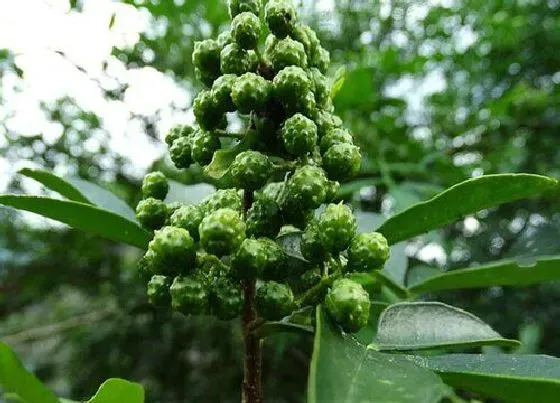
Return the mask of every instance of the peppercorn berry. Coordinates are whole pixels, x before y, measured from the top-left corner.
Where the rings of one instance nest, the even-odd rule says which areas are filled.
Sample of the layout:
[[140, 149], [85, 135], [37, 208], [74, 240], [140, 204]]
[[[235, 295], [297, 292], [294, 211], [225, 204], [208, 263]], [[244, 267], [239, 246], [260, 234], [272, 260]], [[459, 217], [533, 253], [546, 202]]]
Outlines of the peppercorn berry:
[[168, 226], [155, 231], [153, 239], [149, 243], [148, 248], [152, 251], [154, 262], [158, 267], [162, 274], [171, 275], [176, 274], [189, 273], [194, 270], [195, 256], [195, 249], [194, 240], [186, 229]]
[[357, 229], [356, 220], [351, 210], [347, 205], [341, 204], [330, 204], [322, 211], [317, 220], [316, 224], [319, 232], [325, 242], [326, 249], [331, 253], [337, 253], [347, 249], [355, 234]]
[[354, 145], [345, 143], [338, 143], [330, 147], [323, 155], [323, 166], [329, 178], [335, 180], [343, 180], [348, 179], [354, 176], [359, 172], [361, 164], [361, 155], [358, 147]]
[[281, 132], [283, 142], [285, 147], [288, 152], [294, 155], [304, 155], [311, 152], [315, 146], [317, 141], [317, 127], [313, 121], [298, 113], [286, 120]]
[[270, 96], [271, 90], [271, 83], [264, 78], [252, 72], [249, 72], [244, 74], [235, 81], [232, 87], [231, 96], [234, 104], [239, 112], [243, 114], [248, 114], [252, 111], [261, 111], [265, 108]]
[[264, 244], [258, 240], [249, 238], [243, 240], [232, 261], [232, 275], [238, 279], [255, 279], [260, 276], [266, 263], [267, 256]]
[[252, 191], [258, 189], [264, 185], [270, 176], [272, 169], [272, 165], [267, 156], [257, 151], [244, 151], [237, 155], [230, 167], [229, 170], [233, 184], [237, 187]]
[[194, 135], [192, 139], [192, 143], [191, 154], [193, 160], [201, 165], [207, 165], [212, 159], [215, 151], [218, 150], [221, 144], [219, 138], [212, 133], [204, 130], [197, 130]]
[[266, 4], [265, 11], [265, 19], [269, 29], [273, 34], [280, 38], [284, 38], [292, 32], [296, 19], [296, 13], [291, 0], [271, 0]]
[[208, 291], [202, 281], [196, 278], [189, 276], [186, 277], [180, 276], [175, 277], [169, 290], [171, 297], [171, 304], [173, 309], [186, 315], [196, 315], [205, 313], [208, 308]]
[[199, 229], [200, 242], [202, 246], [207, 252], [220, 256], [228, 255], [238, 249], [245, 237], [245, 224], [237, 212], [228, 208], [224, 208], [215, 211], [205, 217], [200, 224]]
[[171, 284], [171, 278], [166, 276], [160, 275], [153, 275], [147, 285], [147, 294], [149, 302], [154, 305], [159, 306], [167, 306], [170, 301], [170, 293], [169, 289]]
[[244, 299], [243, 291], [238, 283], [224, 277], [220, 277], [210, 286], [209, 303], [211, 313], [221, 320], [232, 320], [240, 314]]
[[278, 320], [290, 314], [294, 307], [294, 298], [292, 290], [288, 285], [275, 282], [276, 281], [266, 281], [262, 286], [257, 289], [255, 301], [258, 313], [266, 320]]
[[198, 228], [201, 222], [204, 217], [204, 213], [202, 209], [199, 205], [183, 205], [173, 213], [170, 219], [171, 226], [186, 229], [194, 240], [199, 240], [199, 235]]
[[136, 216], [141, 225], [147, 229], [154, 230], [161, 228], [165, 223], [167, 215], [167, 211], [165, 203], [160, 200], [152, 198], [147, 198], [139, 202], [136, 208]]
[[187, 168], [193, 163], [192, 156], [192, 136], [186, 136], [184, 137], [180, 137], [173, 141], [172, 145], [170, 148], [170, 156], [173, 163], [179, 169], [183, 168]]
[[389, 257], [390, 251], [386, 238], [381, 234], [377, 232], [370, 232], [368, 233], [362, 233], [357, 235], [352, 239], [351, 244], [348, 250], [348, 263], [347, 268], [349, 271], [368, 272], [372, 270], [380, 270]]
[[370, 304], [369, 293], [358, 283], [349, 279], [344, 278], [335, 280], [329, 292], [325, 298], [325, 304], [328, 312], [341, 327], [347, 332], [356, 332], [368, 324]]
[[242, 49], [254, 49], [256, 46], [259, 38], [261, 26], [259, 18], [254, 13], [248, 12], [242, 12], [234, 17], [231, 26], [231, 33], [233, 38]]

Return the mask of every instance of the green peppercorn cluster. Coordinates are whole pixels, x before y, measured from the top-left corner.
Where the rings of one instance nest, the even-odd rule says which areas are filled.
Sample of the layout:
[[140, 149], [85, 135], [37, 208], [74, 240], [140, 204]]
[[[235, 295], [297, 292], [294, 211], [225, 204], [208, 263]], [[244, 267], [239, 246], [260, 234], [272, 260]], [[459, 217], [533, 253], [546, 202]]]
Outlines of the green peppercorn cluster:
[[[230, 0], [228, 5], [231, 18], [230, 30], [222, 33], [215, 39], [208, 39], [195, 43], [192, 60], [196, 75], [203, 87], [193, 100], [194, 125], [179, 125], [172, 128], [165, 138], [173, 165], [180, 170], [197, 163], [215, 180], [220, 190], [196, 204], [166, 203], [165, 198], [169, 188], [166, 178], [160, 171], [146, 175], [142, 188], [143, 198], [137, 206], [137, 220], [154, 235], [138, 267], [147, 282], [148, 298], [154, 305], [168, 306], [186, 315], [210, 314], [224, 320], [231, 320], [240, 314], [244, 300], [243, 284], [257, 280], [258, 287], [253, 301], [260, 317], [266, 320], [278, 320], [307, 305], [324, 304], [333, 318], [346, 331], [357, 331], [366, 324], [369, 313], [369, 296], [362, 286], [349, 278], [352, 273], [381, 269], [389, 254], [388, 241], [379, 233], [357, 234], [356, 221], [349, 206], [334, 202], [341, 182], [351, 179], [360, 169], [361, 155], [352, 135], [335, 114], [326, 75], [330, 62], [329, 52], [323, 48], [315, 32], [299, 19], [292, 0], [269, 0], [264, 7], [260, 0]], [[245, 127], [240, 131], [232, 132], [228, 123], [235, 114]], [[293, 245], [286, 247], [285, 237], [292, 237], [301, 256], [293, 256]]]

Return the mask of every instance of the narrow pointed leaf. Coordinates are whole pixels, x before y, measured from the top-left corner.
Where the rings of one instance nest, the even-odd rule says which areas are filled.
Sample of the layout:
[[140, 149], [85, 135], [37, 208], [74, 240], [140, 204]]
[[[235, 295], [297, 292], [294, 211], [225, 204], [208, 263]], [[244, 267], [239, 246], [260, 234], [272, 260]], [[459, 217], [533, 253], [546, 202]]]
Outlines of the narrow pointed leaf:
[[379, 350], [416, 350], [438, 348], [470, 347], [484, 345], [508, 345], [516, 346], [520, 344], [516, 341], [504, 339], [488, 325], [477, 317], [458, 308], [437, 302], [413, 302], [411, 303], [400, 303], [389, 306], [381, 315], [379, 319], [377, 335], [374, 343]]
[[74, 177], [67, 177], [63, 178], [47, 171], [27, 168], [24, 168], [18, 172], [36, 180], [48, 188], [73, 201], [95, 205], [105, 210], [111, 211], [132, 221], [136, 221], [135, 211], [121, 199], [111, 192], [102, 187], [87, 181]]
[[383, 223], [377, 230], [385, 235], [391, 245], [396, 243], [433, 230], [453, 222], [466, 215], [504, 203], [534, 196], [553, 189], [558, 186], [558, 181], [548, 177], [530, 174], [499, 174], [483, 176], [468, 180], [455, 185], [427, 201], [419, 203], [393, 216]]
[[410, 291], [416, 294], [446, 290], [476, 288], [499, 286], [525, 286], [547, 281], [560, 280], [560, 257], [552, 257], [548, 258], [542, 258], [531, 264], [523, 265], [516, 261], [511, 261], [501, 262], [489, 265], [455, 270], [433, 276], [411, 287]]
[[357, 402], [366, 403], [438, 403], [446, 394], [446, 387], [438, 376], [432, 372], [414, 365], [403, 356], [381, 353], [359, 343], [350, 336], [341, 334], [319, 307], [317, 308], [315, 340], [308, 384], [308, 394], [307, 398], [309, 403], [326, 402], [349, 403]]
[[74, 228], [95, 234], [108, 239], [122, 242], [145, 249], [151, 238], [150, 234], [135, 223], [115, 213], [101, 209], [91, 205], [72, 201], [60, 200], [43, 197], [23, 195], [0, 195], [0, 204], [13, 207], [42, 215], [48, 218], [62, 222]]
[[530, 403], [536, 402], [543, 403], [557, 403], [560, 395], [560, 359], [545, 355], [520, 355], [492, 354], [488, 355], [468, 354], [451, 354], [440, 356], [423, 357], [417, 356], [408, 356], [410, 360], [418, 365], [437, 372], [447, 384], [456, 388], [476, 392], [482, 395], [507, 402]]
[[16, 355], [8, 345], [0, 341], [0, 389], [6, 393], [14, 394], [20, 398], [24, 403], [59, 403], [57, 397], [30, 372], [26, 370]]
[[104, 382], [93, 397], [87, 403], [120, 403], [124, 402], [129, 403], [144, 403], [144, 390], [140, 384], [116, 378], [111, 378]]

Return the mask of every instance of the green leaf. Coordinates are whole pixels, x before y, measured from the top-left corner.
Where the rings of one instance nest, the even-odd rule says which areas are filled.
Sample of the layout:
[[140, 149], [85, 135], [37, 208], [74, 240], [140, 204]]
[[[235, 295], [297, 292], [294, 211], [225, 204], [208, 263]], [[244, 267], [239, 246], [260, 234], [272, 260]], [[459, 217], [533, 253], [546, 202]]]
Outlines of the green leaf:
[[337, 94], [343, 87], [346, 75], [346, 66], [342, 66], [337, 69], [337, 70], [334, 75], [333, 80], [330, 91], [330, 96], [331, 98], [335, 98]]
[[194, 204], [198, 203], [208, 196], [216, 191], [215, 187], [209, 184], [201, 183], [191, 185], [187, 185], [171, 180], [169, 180], [170, 189], [165, 200], [167, 203], [176, 202], [180, 202], [186, 204]]
[[480, 210], [501, 204], [537, 195], [543, 192], [554, 189], [559, 184], [556, 180], [543, 176], [528, 174], [499, 174], [483, 176], [468, 180], [455, 185], [427, 201], [419, 203], [390, 218], [377, 229], [387, 238], [390, 244], [396, 243], [441, 227], [454, 221], [468, 214], [474, 213]]
[[124, 402], [129, 403], [144, 403], [144, 391], [141, 385], [139, 384], [116, 378], [110, 378], [102, 384], [96, 393], [87, 403], [120, 403]]
[[278, 333], [285, 333], [310, 334], [314, 334], [313, 321], [314, 312], [312, 307], [308, 306], [294, 312], [290, 315], [278, 321], [269, 321], [262, 324], [258, 329], [258, 333], [261, 337], [265, 337], [271, 334]]
[[408, 270], [406, 274], [406, 284], [409, 289], [429, 279], [438, 275], [442, 274], [442, 270], [438, 268], [422, 264], [413, 267]]
[[72, 201], [60, 200], [43, 197], [23, 195], [0, 195], [0, 204], [17, 208], [39, 214], [54, 220], [62, 222], [74, 228], [95, 234], [111, 240], [122, 242], [145, 249], [151, 238], [150, 234], [135, 223], [115, 213], [101, 209], [91, 205]]
[[410, 292], [418, 294], [423, 293], [447, 290], [477, 288], [497, 286], [524, 286], [547, 281], [560, 280], [560, 257], [546, 257], [538, 260], [529, 264], [523, 264], [518, 261], [504, 261], [483, 266], [454, 270], [436, 275], [425, 280], [411, 287]]
[[8, 345], [0, 341], [0, 388], [5, 392], [17, 395], [22, 400], [26, 403], [59, 403], [57, 397], [32, 374], [26, 370], [16, 355]]
[[440, 356], [423, 357], [417, 356], [409, 356], [408, 359], [420, 366], [437, 372], [446, 383], [456, 388], [472, 391], [503, 401], [517, 402], [521, 403], [526, 402], [553, 403], [557, 402], [560, 395], [560, 359], [544, 355], [518, 355], [492, 354], [488, 355], [466, 354], [451, 354]]
[[250, 130], [240, 142], [234, 146], [228, 149], [221, 149], [215, 152], [211, 162], [204, 169], [204, 173], [215, 180], [221, 180], [228, 171], [230, 165], [238, 154], [251, 148], [256, 142], [258, 137], [256, 131]]
[[303, 256], [301, 252], [301, 242], [303, 231], [293, 231], [283, 235], [277, 237], [276, 241], [283, 249], [289, 258], [297, 260], [305, 263], [309, 263]]
[[390, 249], [390, 257], [386, 262], [382, 271], [389, 277], [401, 286], [404, 286], [406, 280], [406, 276], [408, 264], [408, 258], [406, 254], [406, 245], [405, 241], [392, 246]]
[[504, 339], [488, 325], [477, 317], [458, 308], [437, 302], [404, 302], [389, 306], [381, 315], [379, 319], [377, 335], [374, 341], [375, 348], [379, 350], [416, 350], [437, 348], [468, 347], [487, 345], [497, 345], [516, 346], [520, 344], [516, 341]]
[[95, 205], [105, 210], [113, 212], [126, 218], [131, 221], [136, 222], [135, 211], [123, 201], [111, 192], [97, 185], [78, 178], [72, 177], [61, 178], [47, 171], [27, 168], [23, 168], [19, 173], [36, 180], [48, 188], [73, 201]]
[[398, 403], [437, 403], [446, 395], [446, 388], [441, 379], [432, 372], [419, 367], [411, 363], [403, 356], [381, 353], [359, 343], [350, 336], [341, 334], [318, 306], [316, 316], [316, 328], [313, 355], [310, 370], [307, 399], [309, 403], [325, 402]]

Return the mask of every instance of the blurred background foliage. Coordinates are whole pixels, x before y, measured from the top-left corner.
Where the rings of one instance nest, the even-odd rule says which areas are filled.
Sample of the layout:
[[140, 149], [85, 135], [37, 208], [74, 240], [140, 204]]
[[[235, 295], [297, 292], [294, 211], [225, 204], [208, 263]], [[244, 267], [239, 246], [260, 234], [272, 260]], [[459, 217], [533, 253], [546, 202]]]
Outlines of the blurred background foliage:
[[[360, 177], [342, 187], [341, 195], [359, 209], [389, 215], [471, 176], [520, 171], [560, 177], [560, 1], [518, 0], [443, 0], [439, 1], [381, 0], [303, 1], [299, 3], [302, 19], [314, 27], [333, 58], [332, 72], [345, 65], [345, 83], [335, 100], [336, 109], [354, 135], [365, 156]], [[61, 394], [77, 398], [91, 395], [104, 378], [119, 376], [144, 383], [152, 402], [237, 401], [241, 372], [238, 324], [171, 316], [146, 304], [143, 287], [133, 274], [138, 251], [3, 208], [0, 212], [0, 337], [15, 347], [30, 367]], [[119, 3], [76, 1], [44, 2], [61, 15], [79, 16], [101, 6], [111, 10], [104, 20], [109, 31], [127, 14], [140, 14], [145, 22], [135, 39], [113, 44], [104, 59], [97, 60], [98, 74], [93, 74], [59, 49], [50, 49], [99, 90], [100, 97], [115, 108], [134, 96], [148, 98], [157, 93], [132, 92], [132, 84], [122, 80], [122, 72], [155, 71], [183, 95], [182, 102], [171, 102], [150, 113], [128, 112], [125, 119], [133, 124], [133, 147], [152, 150], [148, 158], [136, 160], [111, 143], [116, 134], [97, 110], [68, 95], [39, 103], [46, 125], [57, 126], [57, 136], [46, 136], [47, 129], [24, 131], [9, 123], [16, 111], [9, 103], [14, 92], [26, 95], [26, 69], [17, 52], [9, 48], [0, 51], [0, 154], [3, 168], [0, 184], [10, 192], [29, 191], [30, 185], [13, 173], [21, 166], [42, 167], [92, 180], [112, 189], [133, 206], [139, 198], [139, 181], [147, 169], [159, 168], [184, 185], [203, 181], [200, 171], [177, 172], [164, 157], [162, 139], [171, 124], [193, 120], [189, 105], [198, 87], [190, 60], [194, 42], [227, 30], [228, 14], [222, 1], [192, 0], [129, 0]], [[531, 257], [560, 253], [560, 204], [547, 198], [513, 203], [479, 213], [402, 247], [401, 263], [411, 274], [446, 270], [514, 257], [530, 264]], [[507, 337], [521, 337], [525, 351], [560, 354], [560, 285], [553, 283], [521, 290], [501, 287], [435, 296], [475, 312]], [[265, 387], [268, 401], [303, 402], [311, 339], [278, 334], [265, 343]], [[365, 213], [359, 226], [373, 228]]]

